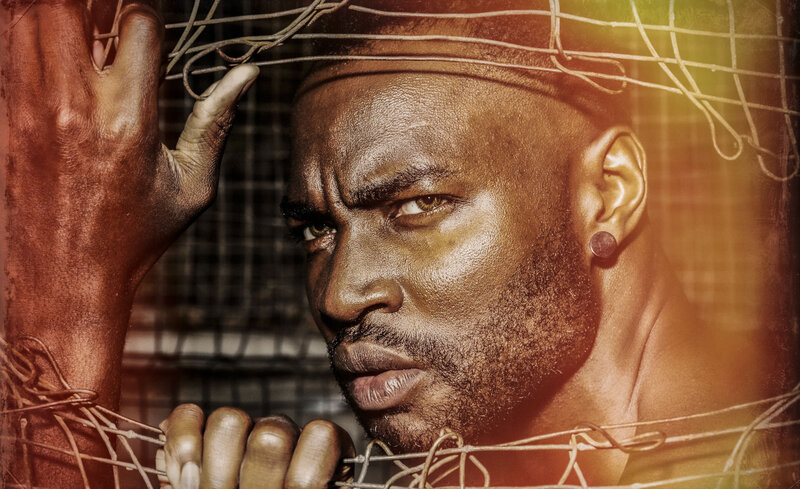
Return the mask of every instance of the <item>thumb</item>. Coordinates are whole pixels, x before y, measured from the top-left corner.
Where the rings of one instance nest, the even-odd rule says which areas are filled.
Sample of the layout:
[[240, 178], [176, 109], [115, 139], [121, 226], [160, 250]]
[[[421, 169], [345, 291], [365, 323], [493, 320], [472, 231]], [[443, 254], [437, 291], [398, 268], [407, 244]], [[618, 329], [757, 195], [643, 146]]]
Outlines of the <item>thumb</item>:
[[215, 167], [220, 158], [235, 112], [235, 104], [252, 84], [259, 72], [258, 66], [245, 64], [231, 69], [221, 80], [213, 85], [203, 94], [207, 98], [196, 102], [193, 109], [179, 138], [174, 155], [176, 161], [183, 171], [207, 173]]

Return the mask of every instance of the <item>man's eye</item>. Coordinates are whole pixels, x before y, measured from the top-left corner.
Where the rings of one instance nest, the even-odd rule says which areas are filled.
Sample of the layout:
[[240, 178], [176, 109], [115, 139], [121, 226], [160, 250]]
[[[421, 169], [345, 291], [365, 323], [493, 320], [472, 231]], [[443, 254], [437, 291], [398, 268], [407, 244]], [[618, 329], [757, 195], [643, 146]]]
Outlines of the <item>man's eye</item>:
[[315, 223], [308, 225], [303, 228], [303, 239], [306, 241], [310, 241], [335, 232], [334, 228], [326, 224], [322, 223]]
[[398, 210], [396, 216], [421, 214], [432, 211], [444, 204], [447, 200], [441, 196], [433, 195], [429, 195], [410, 200], [402, 204]]

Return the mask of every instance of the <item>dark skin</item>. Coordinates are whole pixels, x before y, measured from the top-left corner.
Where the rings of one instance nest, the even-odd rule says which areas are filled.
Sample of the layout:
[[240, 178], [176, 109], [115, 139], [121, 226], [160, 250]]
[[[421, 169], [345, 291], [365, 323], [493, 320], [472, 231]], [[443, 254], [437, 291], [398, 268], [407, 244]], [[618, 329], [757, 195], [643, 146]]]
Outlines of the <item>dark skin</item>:
[[[644, 154], [634, 134], [626, 127], [593, 128], [566, 105], [520, 88], [527, 80], [451, 65], [354, 63], [317, 72], [307, 83], [295, 107], [295, 160], [287, 199], [324, 217], [321, 221], [290, 219], [309, 253], [307, 288], [313, 315], [327, 341], [344, 328], [378, 320], [399, 332], [412, 329], [444, 337], [457, 335], [461, 327], [483, 322], [519, 262], [524, 262], [557, 187], [546, 185], [556, 163], [566, 174], [572, 232], [601, 303], [592, 348], [573, 373], [539, 395], [535, 409], [490, 434], [476, 433], [477, 441], [496, 442], [568, 428], [584, 418], [597, 424], [620, 423], [698, 412], [760, 397], [757, 371], [744, 380], [736, 362], [752, 360], [752, 350], [732, 340], [721, 341], [698, 325], [646, 223], [647, 184]], [[236, 100], [256, 74], [251, 66], [233, 70], [195, 110], [178, 149], [169, 153], [158, 140], [155, 98], [159, 60], [141, 53], [159, 53], [160, 32], [154, 12], [145, 7], [129, 8], [123, 16], [119, 55], [112, 66], [101, 71], [92, 66], [92, 48], [83, 40], [86, 27], [77, 5], [45, 1], [34, 6], [8, 35], [12, 62], [3, 86], [17, 108], [11, 111], [7, 182], [9, 296], [6, 322], [9, 335], [32, 334], [49, 344], [72, 386], [99, 391], [101, 403], [114, 407], [118, 399], [119, 365], [133, 294], [141, 277], [174, 238], [213, 198], [220, 153]], [[283, 416], [252, 420], [236, 408], [223, 408], [206, 417], [196, 406], [179, 406], [162, 425], [168, 440], [159, 462], [174, 487], [316, 489], [348, 476], [338, 461], [352, 452], [352, 443], [340, 427], [320, 419], [301, 429]], [[406, 426], [411, 437], [437, 428], [425, 417], [430, 408], [458, 393], [432, 381], [434, 371], [422, 369], [418, 382], [403, 400], [400, 414], [364, 408], [366, 425]], [[648, 465], [610, 451], [586, 462], [583, 469], [592, 484], [613, 484], [639, 469], [632, 477], [648, 478]], [[494, 483], [552, 481], [553, 467], [563, 468], [563, 454], [553, 461], [489, 461], [516, 467]], [[613, 261], [599, 264], [587, 248], [591, 235], [603, 229], [622, 243]], [[76, 472], [41, 463], [41, 473], [56, 474], [61, 487], [80, 487]], [[53, 430], [41, 429], [38, 440], [64, 444]], [[61, 59], [68, 56], [78, 64], [26, 63], [31, 59]], [[440, 168], [399, 178], [410, 166]], [[410, 446], [402, 436], [388, 441], [401, 450]], [[628, 428], [612, 433], [622, 439], [636, 433]], [[671, 434], [699, 428], [685, 423]], [[37, 32], [57, 32], [55, 39]], [[735, 380], [740, 390], [726, 388]]]
[[[339, 327], [371, 316], [385, 316], [397, 328], [427, 328], [440, 334], [473, 322], [509, 278], [509, 262], [523, 261], [527, 243], [534, 240], [543, 199], [532, 188], [546, 194], [542, 171], [521, 167], [515, 151], [545, 164], [557, 164], [563, 141], [578, 140], [580, 150], [570, 155], [571, 197], [576, 239], [585, 244], [599, 229], [613, 233], [623, 246], [613, 264], [597, 262], [584, 244], [584, 260], [598, 286], [603, 303], [597, 336], [590, 356], [574, 375], [558, 386], [535, 411], [478, 441], [496, 443], [572, 427], [578, 419], [610, 424], [668, 417], [717, 408], [759, 396], [759, 370], [743, 379], [740, 360], [760, 364], [753, 347], [733, 338], [717, 338], [699, 325], [657, 245], [653, 241], [645, 218], [646, 180], [644, 153], [629, 128], [613, 127], [594, 136], [570, 107], [519, 88], [523, 80], [512, 75], [471, 77], [475, 71], [462, 67], [393, 63], [389, 65], [357, 63], [320, 72], [306, 83], [314, 88], [303, 95], [296, 107], [299, 121], [296, 132], [297, 159], [289, 189], [290, 198], [328, 211], [335, 228], [306, 242], [309, 258], [308, 290], [314, 316], [329, 341]], [[453, 171], [446, 179], [424, 178], [400, 192], [366, 204], [353, 201], [360, 189], [397, 174], [411, 162], [433, 161]], [[425, 426], [424, 413], [449, 394], [436, 384], [417, 388], [409, 412], [389, 418], [415, 434], [415, 423]], [[564, 464], [541, 457], [539, 462], [511, 460], [510, 480], [499, 479], [493, 483], [547, 483]], [[621, 479], [628, 457], [620, 451], [590, 459], [589, 481], [595, 484], [611, 484]], [[429, 212], [421, 212], [422, 198], [435, 194], [449, 200]], [[671, 435], [703, 427], [702, 423], [671, 427]], [[534, 109], [520, 105], [520, 100], [534, 96]], [[629, 429], [612, 433], [622, 439], [636, 433]], [[398, 216], [397, 209], [413, 209], [414, 216]], [[740, 388], [734, 393], [726, 387], [734, 381]], [[661, 463], [659, 475], [671, 474]]]
[[[533, 182], [547, 179], [547, 171], [526, 164], [528, 158], [557, 163], [557, 148], [507, 132], [500, 119], [521, 116], [510, 111], [516, 90], [490, 81], [429, 73], [420, 78], [417, 65], [410, 74], [379, 75], [381, 67], [359, 66], [360, 77], [325, 83], [303, 95], [296, 108], [299, 122], [296, 134], [297, 160], [289, 187], [289, 200], [310, 206], [327, 216], [331, 228], [304, 243], [309, 257], [307, 288], [314, 315], [326, 340], [331, 341], [339, 330], [367, 322], [386, 324], [399, 333], [425, 332], [456, 337], [457, 331], [482, 322], [516, 270], [507, 264], [524, 262], [529, 252], [527, 244], [539, 238], [538, 210], [547, 205], [546, 188], [537, 196]], [[416, 436], [438, 431], [419, 416], [459, 394], [428, 376], [410, 401], [414, 408], [391, 417], [390, 424], [401, 425]], [[406, 174], [410, 166], [419, 171], [372, 199], [361, 199], [366, 189], [384, 186]], [[556, 106], [551, 104], [530, 117], [552, 118]], [[312, 108], [331, 117], [303, 118]], [[497, 116], [476, 109], [482, 106], [498, 107]], [[502, 155], [491, 155], [497, 146], [506, 148]], [[457, 103], [465, 94], [474, 104]], [[290, 218], [290, 226], [304, 225]], [[359, 95], [343, 97], [349, 90]]]

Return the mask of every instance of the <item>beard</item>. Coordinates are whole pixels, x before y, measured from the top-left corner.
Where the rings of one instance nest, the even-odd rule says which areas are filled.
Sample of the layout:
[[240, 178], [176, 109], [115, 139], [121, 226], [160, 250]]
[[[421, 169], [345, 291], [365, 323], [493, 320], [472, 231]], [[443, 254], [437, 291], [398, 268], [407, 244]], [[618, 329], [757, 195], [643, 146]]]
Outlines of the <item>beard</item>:
[[559, 221], [543, 227], [538, 239], [531, 244], [527, 261], [520, 264], [502, 293], [492, 301], [485, 320], [476, 324], [456, 323], [457, 327], [446, 327], [447, 333], [401, 332], [394, 328], [366, 320], [353, 327], [340, 330], [328, 346], [330, 358], [338, 344], [365, 340], [394, 349], [409, 356], [431, 375], [436, 389], [422, 404], [413, 403], [376, 413], [361, 411], [350, 397], [343, 378], [334, 371], [347, 401], [370, 436], [382, 440], [394, 450], [402, 452], [426, 451], [437, 438], [441, 429], [446, 427], [458, 433], [469, 444], [495, 443], [526, 428], [525, 419], [530, 419], [547, 400], [549, 391], [575, 372], [585, 360], [593, 346], [599, 320], [599, 306], [582, 251], [571, 230], [571, 219], [566, 211], [562, 211]]

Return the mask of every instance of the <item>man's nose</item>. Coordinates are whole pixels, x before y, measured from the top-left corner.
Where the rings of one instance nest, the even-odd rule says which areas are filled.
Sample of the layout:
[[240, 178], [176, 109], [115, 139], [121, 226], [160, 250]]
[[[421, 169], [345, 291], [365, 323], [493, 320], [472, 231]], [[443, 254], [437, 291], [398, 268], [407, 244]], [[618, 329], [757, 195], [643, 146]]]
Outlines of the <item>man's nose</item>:
[[403, 302], [403, 291], [398, 281], [398, 267], [390, 252], [376, 242], [374, 234], [365, 240], [359, 240], [343, 232], [328, 264], [326, 274], [327, 278], [318, 304], [323, 322], [333, 329], [358, 322], [366, 315], [373, 312], [393, 313], [399, 310]]

